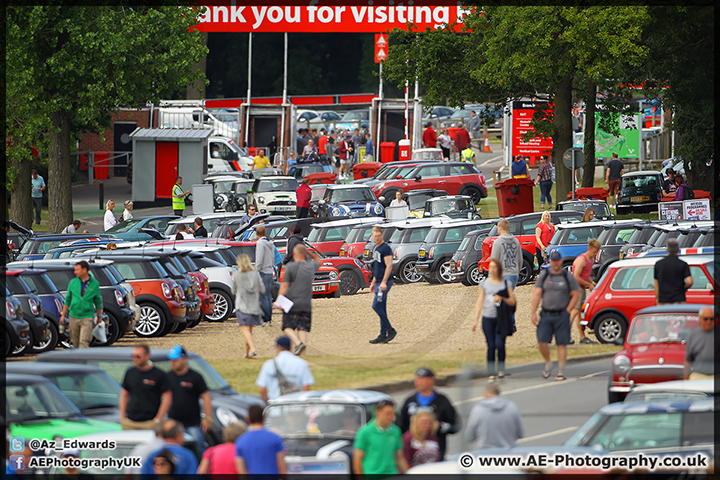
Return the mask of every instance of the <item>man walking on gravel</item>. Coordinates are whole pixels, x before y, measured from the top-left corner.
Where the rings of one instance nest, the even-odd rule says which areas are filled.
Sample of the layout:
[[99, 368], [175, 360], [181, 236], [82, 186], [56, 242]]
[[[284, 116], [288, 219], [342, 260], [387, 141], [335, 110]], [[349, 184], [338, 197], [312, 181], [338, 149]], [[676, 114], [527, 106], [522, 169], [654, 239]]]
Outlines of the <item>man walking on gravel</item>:
[[397, 424], [403, 433], [407, 432], [411, 426], [411, 418], [421, 408], [428, 409], [433, 412], [438, 423], [437, 435], [440, 451], [440, 459], [444, 459], [447, 443], [447, 435], [456, 433], [460, 431], [460, 419], [451, 401], [444, 395], [435, 390], [435, 374], [430, 368], [420, 368], [416, 371], [414, 383], [416, 392], [408, 397], [404, 401]]
[[[566, 379], [563, 372], [567, 356], [567, 346], [571, 338], [570, 313], [576, 304], [579, 296], [579, 286], [575, 277], [562, 267], [562, 255], [554, 250], [550, 255], [550, 262], [551, 268], [540, 273], [537, 279], [532, 299], [531, 314], [531, 321], [537, 328], [537, 336], [539, 349], [545, 361], [545, 368], [542, 374], [543, 378], [549, 378], [552, 367], [550, 356], [549, 345], [554, 335], [556, 343], [558, 358], [558, 373], [554, 381], [562, 381]], [[542, 298], [542, 307], [539, 322], [537, 316], [537, 309]]]
[[509, 223], [507, 219], [502, 219], [497, 223], [498, 237], [493, 244], [491, 252], [491, 258], [496, 258], [500, 260], [503, 272], [503, 278], [512, 284], [513, 289], [517, 286], [520, 270], [523, 263], [522, 248], [518, 239], [511, 233], [509, 233]]
[[376, 339], [370, 340], [371, 344], [389, 343], [397, 334], [396, 330], [391, 326], [387, 314], [387, 296], [393, 284], [392, 269], [392, 262], [393, 254], [392, 250], [384, 241], [382, 229], [375, 225], [372, 230], [372, 238], [376, 245], [373, 254], [373, 278], [370, 285], [370, 291], [374, 293], [374, 297], [372, 308], [379, 316], [381, 329], [380, 334]]
[[89, 264], [83, 260], [76, 263], [74, 267], [74, 273], [76, 277], [69, 282], [67, 291], [59, 322], [65, 325], [65, 318], [69, 318], [69, 334], [71, 342], [75, 348], [88, 348], [92, 339], [92, 330], [96, 318], [98, 323], [102, 321], [103, 304], [99, 281], [89, 273]]
[[260, 295], [260, 305], [262, 312], [263, 322], [268, 325], [272, 319], [272, 286], [274, 270], [275, 249], [273, 243], [266, 238], [265, 226], [261, 225], [256, 228], [256, 234], [258, 238], [256, 245], [256, 253], [255, 268], [259, 273], [265, 288], [265, 293]]

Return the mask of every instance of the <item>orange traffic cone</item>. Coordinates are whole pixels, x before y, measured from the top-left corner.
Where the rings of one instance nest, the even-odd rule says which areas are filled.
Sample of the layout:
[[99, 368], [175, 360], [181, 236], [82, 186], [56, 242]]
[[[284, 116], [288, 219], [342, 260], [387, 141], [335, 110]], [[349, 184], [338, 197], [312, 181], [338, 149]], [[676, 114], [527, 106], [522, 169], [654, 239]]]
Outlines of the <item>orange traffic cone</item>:
[[492, 153], [490, 147], [488, 135], [486, 134], [484, 142], [484, 147], [483, 151], [485, 152]]

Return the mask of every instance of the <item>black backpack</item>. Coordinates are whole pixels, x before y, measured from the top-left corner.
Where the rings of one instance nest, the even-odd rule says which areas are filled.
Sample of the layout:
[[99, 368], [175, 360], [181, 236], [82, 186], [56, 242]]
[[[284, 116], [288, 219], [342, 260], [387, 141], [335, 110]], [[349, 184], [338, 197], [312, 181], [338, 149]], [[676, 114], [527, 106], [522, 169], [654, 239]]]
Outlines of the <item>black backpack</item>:
[[683, 190], [683, 200], [687, 200], [695, 198], [693, 190], [689, 188], [686, 184], [682, 184]]

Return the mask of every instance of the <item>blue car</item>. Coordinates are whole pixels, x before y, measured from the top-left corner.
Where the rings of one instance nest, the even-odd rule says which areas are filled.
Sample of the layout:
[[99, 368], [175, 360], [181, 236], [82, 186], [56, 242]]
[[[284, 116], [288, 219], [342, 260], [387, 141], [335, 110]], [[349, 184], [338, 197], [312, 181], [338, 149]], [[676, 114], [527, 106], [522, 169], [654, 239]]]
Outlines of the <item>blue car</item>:
[[43, 259], [51, 259], [66, 258], [72, 256], [72, 252], [83, 249], [101, 246], [105, 246], [109, 243], [114, 242], [122, 242], [122, 240], [117, 238], [103, 238], [98, 240], [92, 239], [80, 239], [62, 243], [57, 247], [50, 250], [44, 255]]
[[347, 184], [343, 185], [328, 185], [324, 192], [323, 197], [317, 204], [316, 216], [321, 217], [339, 217], [384, 216], [385, 210], [383, 206], [377, 199], [369, 186], [352, 184]]
[[23, 244], [17, 256], [16, 261], [35, 260], [42, 259], [48, 251], [57, 247], [61, 244], [73, 240], [86, 239], [96, 241], [111, 236], [106, 234], [43, 234], [39, 235], [35, 235], [27, 239]]
[[543, 252], [544, 263], [540, 268], [545, 269], [550, 268], [549, 260], [549, 256], [553, 251], [557, 251], [561, 254], [563, 263], [563, 268], [571, 268], [573, 262], [577, 256], [587, 252], [587, 247], [588, 243], [592, 238], [597, 239], [603, 231], [603, 227], [624, 223], [632, 224], [638, 222], [638, 219], [630, 219], [616, 221], [612, 220], [606, 221], [595, 221], [557, 225], [555, 233]]
[[127, 242], [142, 242], [154, 239], [151, 235], [138, 231], [143, 228], [156, 230], [164, 233], [170, 221], [181, 218], [181, 217], [173, 215], [160, 215], [158, 216], [153, 216], [134, 218], [119, 223], [104, 233], [112, 237], [120, 239]]
[[[58, 288], [46, 273], [46, 270], [38, 269], [23, 269], [19, 275], [28, 285], [40, 299], [42, 303], [42, 310], [43, 314], [54, 326], [59, 331], [60, 319], [65, 298], [60, 292]], [[40, 348], [33, 348], [33, 352], [38, 353], [54, 349], [58, 343], [68, 344], [69, 338], [69, 329], [65, 329], [64, 333], [59, 333], [57, 341], [52, 341]]]

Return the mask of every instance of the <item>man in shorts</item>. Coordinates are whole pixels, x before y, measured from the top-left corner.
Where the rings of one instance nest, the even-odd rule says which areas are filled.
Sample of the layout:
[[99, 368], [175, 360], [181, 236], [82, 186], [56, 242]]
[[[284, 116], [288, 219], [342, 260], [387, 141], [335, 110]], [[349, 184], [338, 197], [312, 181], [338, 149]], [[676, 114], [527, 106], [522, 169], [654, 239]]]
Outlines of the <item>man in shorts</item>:
[[[567, 378], [563, 374], [567, 356], [567, 346], [570, 342], [571, 322], [570, 312], [577, 303], [579, 296], [579, 286], [574, 276], [562, 268], [562, 255], [554, 250], [550, 255], [550, 262], [551, 268], [540, 273], [537, 279], [532, 299], [531, 316], [532, 323], [536, 325], [539, 350], [545, 361], [545, 368], [542, 374], [543, 378], [549, 378], [552, 368], [552, 363], [550, 357], [549, 345], [554, 335], [558, 354], [558, 373], [554, 381], [562, 381]], [[539, 321], [537, 315], [537, 310], [542, 298], [542, 308]]]
[[606, 183], [608, 184], [609, 192], [609, 205], [615, 207], [616, 205], [615, 196], [620, 187], [622, 175], [625, 173], [623, 162], [618, 157], [618, 153], [613, 153], [610, 161], [608, 162], [606, 172]]
[[[593, 238], [588, 243], [588, 250], [584, 254], [580, 255], [574, 260], [572, 268], [573, 275], [578, 283], [579, 287], [579, 297], [572, 314], [572, 323], [577, 323], [580, 336], [580, 344], [591, 344], [596, 343], [585, 335], [585, 326], [580, 324], [580, 317], [582, 306], [588, 292], [594, 288], [595, 284], [590, 278], [594, 262], [601, 245], [597, 239]], [[569, 343], [574, 344], [573, 339]]]
[[[278, 296], [283, 295], [294, 303], [289, 311], [283, 313], [282, 329], [286, 336], [291, 339], [295, 346], [294, 351], [295, 355], [300, 355], [306, 346], [308, 335], [311, 329], [312, 285], [315, 273], [321, 265], [316, 254], [307, 250], [304, 245], [298, 244], [293, 249], [293, 261], [286, 265], [282, 283]], [[305, 260], [308, 255], [313, 259], [310, 261]]]

